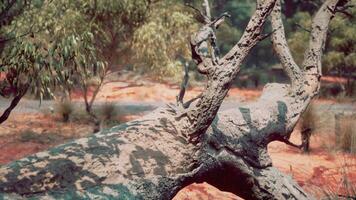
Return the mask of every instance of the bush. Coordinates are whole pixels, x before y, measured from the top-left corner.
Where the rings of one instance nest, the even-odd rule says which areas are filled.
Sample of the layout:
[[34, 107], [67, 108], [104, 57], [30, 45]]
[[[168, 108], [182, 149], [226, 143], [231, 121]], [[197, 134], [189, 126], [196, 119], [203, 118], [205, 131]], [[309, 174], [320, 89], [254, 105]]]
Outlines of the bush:
[[38, 138], [38, 134], [35, 132], [31, 130], [24, 130], [24, 131], [20, 133], [20, 138], [18, 139], [22, 142], [28, 142], [36, 140]]
[[91, 118], [88, 114], [84, 109], [77, 109], [79, 110], [75, 110], [77, 111], [71, 115], [71, 121], [76, 122], [85, 123], [89, 123], [93, 120]]
[[115, 120], [118, 114], [118, 112], [116, 107], [114, 103], [106, 103], [102, 105], [101, 105], [99, 109], [99, 114], [101, 119], [105, 121], [111, 121]]
[[303, 152], [309, 152], [310, 150], [310, 138], [314, 131], [315, 131], [316, 125], [317, 117], [315, 113], [315, 106], [312, 104], [310, 104], [307, 108], [305, 112], [303, 114], [301, 120], [301, 134], [302, 148]]
[[67, 100], [66, 100], [59, 102], [56, 107], [56, 110], [58, 114], [62, 117], [63, 122], [68, 122], [72, 113], [73, 113], [74, 109], [74, 107], [71, 101]]
[[337, 135], [337, 145], [342, 151], [350, 153], [356, 154], [356, 121], [355, 116], [349, 115], [340, 115], [336, 117], [336, 129], [335, 131]]
[[40, 134], [28, 129], [26, 130], [25, 130], [20, 133], [20, 138], [18, 139], [22, 142], [34, 142], [42, 144], [50, 144], [55, 143], [59, 141], [63, 141], [61, 140], [65, 139], [58, 134], [56, 133], [44, 133]]
[[120, 120], [118, 119], [119, 111], [115, 104], [113, 103], [107, 102], [99, 107], [98, 110], [99, 117], [100, 121], [100, 130], [107, 128], [111, 128], [111, 127], [120, 123]]

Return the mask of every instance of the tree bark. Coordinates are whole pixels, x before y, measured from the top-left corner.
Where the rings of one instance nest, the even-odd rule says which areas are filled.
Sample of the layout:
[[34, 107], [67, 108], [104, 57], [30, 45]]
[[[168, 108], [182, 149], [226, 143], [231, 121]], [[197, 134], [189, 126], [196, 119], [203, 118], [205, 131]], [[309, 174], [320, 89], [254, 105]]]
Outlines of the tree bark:
[[[327, 0], [314, 17], [311, 38], [303, 66], [299, 68], [295, 63], [290, 53], [285, 39], [279, 0], [266, 0], [257, 2], [257, 7], [241, 39], [231, 51], [216, 63], [207, 67], [207, 86], [200, 98], [182, 111], [171, 105], [160, 108], [137, 120], [126, 123], [101, 132], [22, 159], [0, 168], [0, 197], [16, 198], [93, 199], [171, 199], [180, 189], [192, 183], [205, 181], [223, 190], [232, 192], [241, 197], [248, 199], [313, 199], [296, 182], [273, 167], [266, 146], [273, 141], [287, 141], [297, 122], [311, 100], [318, 92], [321, 73], [321, 64], [320, 60], [329, 22], [333, 15], [338, 0]], [[272, 39], [274, 48], [287, 74], [291, 80], [291, 84], [269, 84], [264, 88], [261, 96], [257, 101], [229, 110], [217, 113], [219, 108], [230, 87], [231, 83], [238, 73], [241, 63], [255, 44], [262, 39], [261, 32], [264, 23], [272, 11]]]
[[1, 124], [7, 120], [11, 113], [14, 108], [15, 108], [22, 98], [26, 93], [28, 89], [29, 86], [27, 85], [25, 85], [17, 91], [16, 94], [13, 99], [12, 99], [10, 104], [9, 107], [7, 107], [1, 115], [0, 118], [0, 124]]

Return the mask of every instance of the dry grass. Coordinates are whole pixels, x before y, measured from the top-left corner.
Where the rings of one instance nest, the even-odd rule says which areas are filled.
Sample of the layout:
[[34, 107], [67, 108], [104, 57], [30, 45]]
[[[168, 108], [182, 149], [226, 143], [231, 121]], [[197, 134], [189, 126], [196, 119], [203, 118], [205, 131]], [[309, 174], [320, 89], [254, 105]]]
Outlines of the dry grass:
[[72, 102], [68, 100], [63, 100], [65, 101], [58, 102], [56, 106], [56, 111], [62, 118], [63, 122], [68, 122], [71, 116], [74, 111], [74, 106]]
[[107, 121], [111, 121], [116, 119], [118, 115], [118, 110], [115, 105], [114, 103], [110, 102], [106, 102], [106, 103], [100, 106], [98, 111], [101, 119]]
[[339, 122], [340, 124], [338, 132], [340, 138], [339, 140], [338, 147], [345, 152], [354, 153], [355, 155], [356, 151], [356, 120], [351, 117], [345, 117], [341, 119], [340, 120]]
[[53, 144], [63, 142], [66, 138], [57, 133], [52, 132], [48, 132], [40, 134], [31, 130], [27, 129], [28, 130], [24, 130], [19, 133], [19, 141], [24, 142], [33, 142], [41, 144]]
[[325, 186], [321, 188], [324, 195], [323, 200], [347, 200], [356, 199], [356, 189], [355, 182], [351, 180], [351, 178], [350, 174], [354, 168], [354, 164], [353, 161], [347, 160], [345, 160], [343, 164], [339, 167], [339, 171], [342, 177], [338, 178], [335, 177], [335, 181], [337, 184], [337, 186], [332, 188]]
[[310, 104], [304, 113], [303, 113], [300, 126], [301, 130], [301, 136], [302, 144], [302, 148], [304, 152], [309, 152], [310, 145], [310, 141], [311, 135], [315, 132], [317, 121], [319, 120], [318, 117], [315, 112], [315, 106], [312, 104]]
[[109, 128], [120, 123], [119, 117], [120, 113], [119, 109], [118, 109], [114, 103], [110, 102], [106, 102], [106, 103], [100, 106], [99, 107], [97, 111], [98, 114], [101, 121], [101, 127], [102, 129]]
[[309, 128], [313, 130], [316, 128], [316, 123], [318, 119], [318, 117], [315, 112], [315, 106], [314, 104], [310, 104], [307, 108], [305, 112], [303, 113], [301, 123], [301, 128], [304, 129]]

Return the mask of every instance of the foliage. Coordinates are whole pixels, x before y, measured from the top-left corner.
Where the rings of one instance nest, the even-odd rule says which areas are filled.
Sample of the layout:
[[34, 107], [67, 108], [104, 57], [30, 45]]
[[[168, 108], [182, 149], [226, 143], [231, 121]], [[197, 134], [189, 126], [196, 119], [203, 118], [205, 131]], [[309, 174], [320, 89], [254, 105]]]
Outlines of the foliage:
[[152, 6], [156, 1], [145, 0], [123, 1], [108, 0], [106, 1], [95, 1], [96, 3], [90, 11], [94, 21], [97, 26], [97, 30], [95, 31], [96, 43], [101, 57], [109, 63], [109, 68], [113, 65], [122, 66], [128, 64], [128, 61], [132, 55], [131, 49], [133, 34], [135, 30], [141, 26], [146, 21]]
[[[104, 66], [103, 62], [97, 61], [93, 44], [94, 39], [93, 34], [90, 29], [92, 25], [85, 16], [81, 15], [80, 10], [78, 10], [74, 2], [62, 0], [64, 1], [46, 1], [36, 4], [31, 4], [30, 9], [25, 10], [23, 14], [12, 21], [11, 25], [4, 27], [5, 35], [15, 38], [5, 47], [1, 61], [1, 70], [8, 74], [9, 72], [17, 74], [12, 77], [14, 79], [11, 83], [8, 77], [3, 83], [3, 90], [8, 87], [17, 88], [19, 83], [26, 82], [30, 87], [32, 93], [37, 94], [42, 98], [44, 94], [48, 94], [52, 95], [52, 89], [56, 86], [62, 87], [71, 83], [70, 79], [77, 71], [84, 75], [93, 68], [99, 66]], [[24, 36], [21, 36], [27, 32], [31, 33]]]
[[146, 71], [154, 72], [162, 78], [165, 76], [170, 76], [174, 78], [181, 72], [186, 61], [190, 60], [191, 54], [190, 56], [189, 36], [197, 29], [196, 22], [194, 19], [192, 14], [187, 11], [188, 8], [183, 6], [182, 4], [178, 4], [167, 1], [163, 1], [154, 5], [150, 11], [150, 15], [146, 23], [145, 23], [134, 32], [134, 42], [133, 46], [137, 60], [147, 67]]
[[[347, 78], [347, 83], [345, 84], [346, 94], [350, 96], [353, 94], [353, 85], [356, 78], [356, 55], [355, 51], [356, 41], [356, 29], [353, 27], [356, 22], [354, 17], [346, 15], [338, 12], [335, 17], [331, 22], [329, 30], [330, 38], [326, 43], [326, 52], [323, 58], [323, 70], [324, 74], [336, 75]], [[301, 63], [303, 59], [303, 53], [309, 39], [309, 31], [311, 27], [311, 16], [309, 12], [297, 12], [288, 22], [292, 27], [292, 33], [289, 38], [289, 44], [297, 63]], [[352, 8], [348, 11], [351, 15], [355, 16], [356, 12], [356, 8]], [[352, 0], [350, 4], [355, 4], [356, 0]]]
[[306, 49], [308, 41], [309, 41], [309, 34], [307, 29], [310, 29], [311, 25], [311, 15], [307, 12], [299, 12], [291, 19], [287, 20], [289, 24], [295, 24], [295, 29], [297, 29], [298, 30], [290, 35], [288, 42], [294, 58], [297, 63], [297, 64], [301, 65], [304, 58], [304, 53]]
[[250, 0], [235, 1], [229, 0], [224, 0], [222, 1], [213, 1], [213, 16], [217, 16], [224, 12], [231, 14], [231, 18], [227, 20], [227, 23], [225, 23], [219, 28], [217, 32], [217, 36], [221, 52], [224, 54], [228, 52], [236, 43], [241, 36], [243, 31], [249, 20], [255, 6], [255, 2]]
[[29, 90], [41, 99], [46, 95], [53, 96], [53, 90], [58, 87], [64, 89], [70, 87], [73, 83], [72, 77], [79, 76], [86, 77], [97, 68], [102, 68], [106, 65], [97, 57], [94, 42], [94, 36], [92, 30], [95, 25], [85, 13], [89, 4], [89, 1], [75, 2], [67, 0], [52, 1], [46, 0], [38, 0], [36, 1], [31, 1], [27, 7], [7, 25], [1, 27], [1, 31], [2, 37], [9, 38], [6, 42], [0, 58], [1, 72], [7, 76], [0, 82], [0, 94], [5, 97], [19, 96], [19, 91], [23, 92]]
[[0, 60], [0, 73], [5, 76], [0, 83], [0, 94], [5, 97], [17, 96], [21, 98], [28, 89], [41, 99], [45, 96], [53, 96], [53, 91], [58, 88], [70, 92], [76, 84], [84, 88], [88, 88], [87, 82], [94, 76], [98, 76], [103, 80], [108, 70], [108, 64], [113, 64], [119, 49], [126, 49], [130, 42], [128, 38], [136, 27], [145, 19], [145, 14], [151, 1], [144, 0], [134, 1], [118, 1], [110, 0], [106, 1], [88, 0], [73, 1], [69, 0], [36, 0], [23, 3], [16, 1], [10, 1], [9, 5], [13, 3], [13, 10], [5, 10], [8, 6], [0, 3], [1, 13], [7, 14], [17, 11], [15, 15], [5, 21], [0, 28], [1, 55]]

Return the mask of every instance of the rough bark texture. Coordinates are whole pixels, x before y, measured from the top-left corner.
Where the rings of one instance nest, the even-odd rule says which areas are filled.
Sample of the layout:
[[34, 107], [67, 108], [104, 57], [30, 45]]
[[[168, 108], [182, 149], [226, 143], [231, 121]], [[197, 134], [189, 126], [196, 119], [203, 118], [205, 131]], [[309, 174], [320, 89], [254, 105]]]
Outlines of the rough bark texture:
[[15, 108], [22, 98], [27, 92], [29, 86], [27, 85], [26, 85], [21, 88], [15, 90], [17, 90], [16, 93], [11, 101], [10, 105], [4, 111], [0, 116], [0, 124], [1, 124], [6, 121], [9, 117], [13, 109]]
[[[139, 119], [96, 134], [90, 137], [77, 140], [14, 162], [0, 168], [0, 198], [19, 199], [31, 197], [37, 199], [45, 198], [62, 199], [170, 199], [181, 189], [190, 183], [205, 181], [223, 190], [232, 192], [241, 197], [248, 199], [312, 199], [289, 177], [283, 174], [273, 167], [267, 151], [267, 144], [276, 140], [288, 142], [289, 137], [302, 113], [318, 91], [321, 72], [320, 60], [328, 26], [338, 0], [327, 0], [314, 17], [311, 38], [302, 69], [298, 67], [291, 56], [285, 39], [279, 0], [258, 1], [257, 8], [242, 37], [233, 49], [216, 63], [212, 62], [207, 75], [207, 87], [199, 99], [187, 107], [179, 108], [172, 105], [160, 108], [150, 114]], [[237, 76], [241, 63], [255, 44], [262, 39], [261, 32], [264, 23], [272, 11], [272, 39], [275, 49], [287, 74], [291, 80], [291, 84], [269, 84], [264, 88], [262, 96], [256, 101], [240, 107], [217, 113], [220, 106], [229, 89], [232, 80]]]

